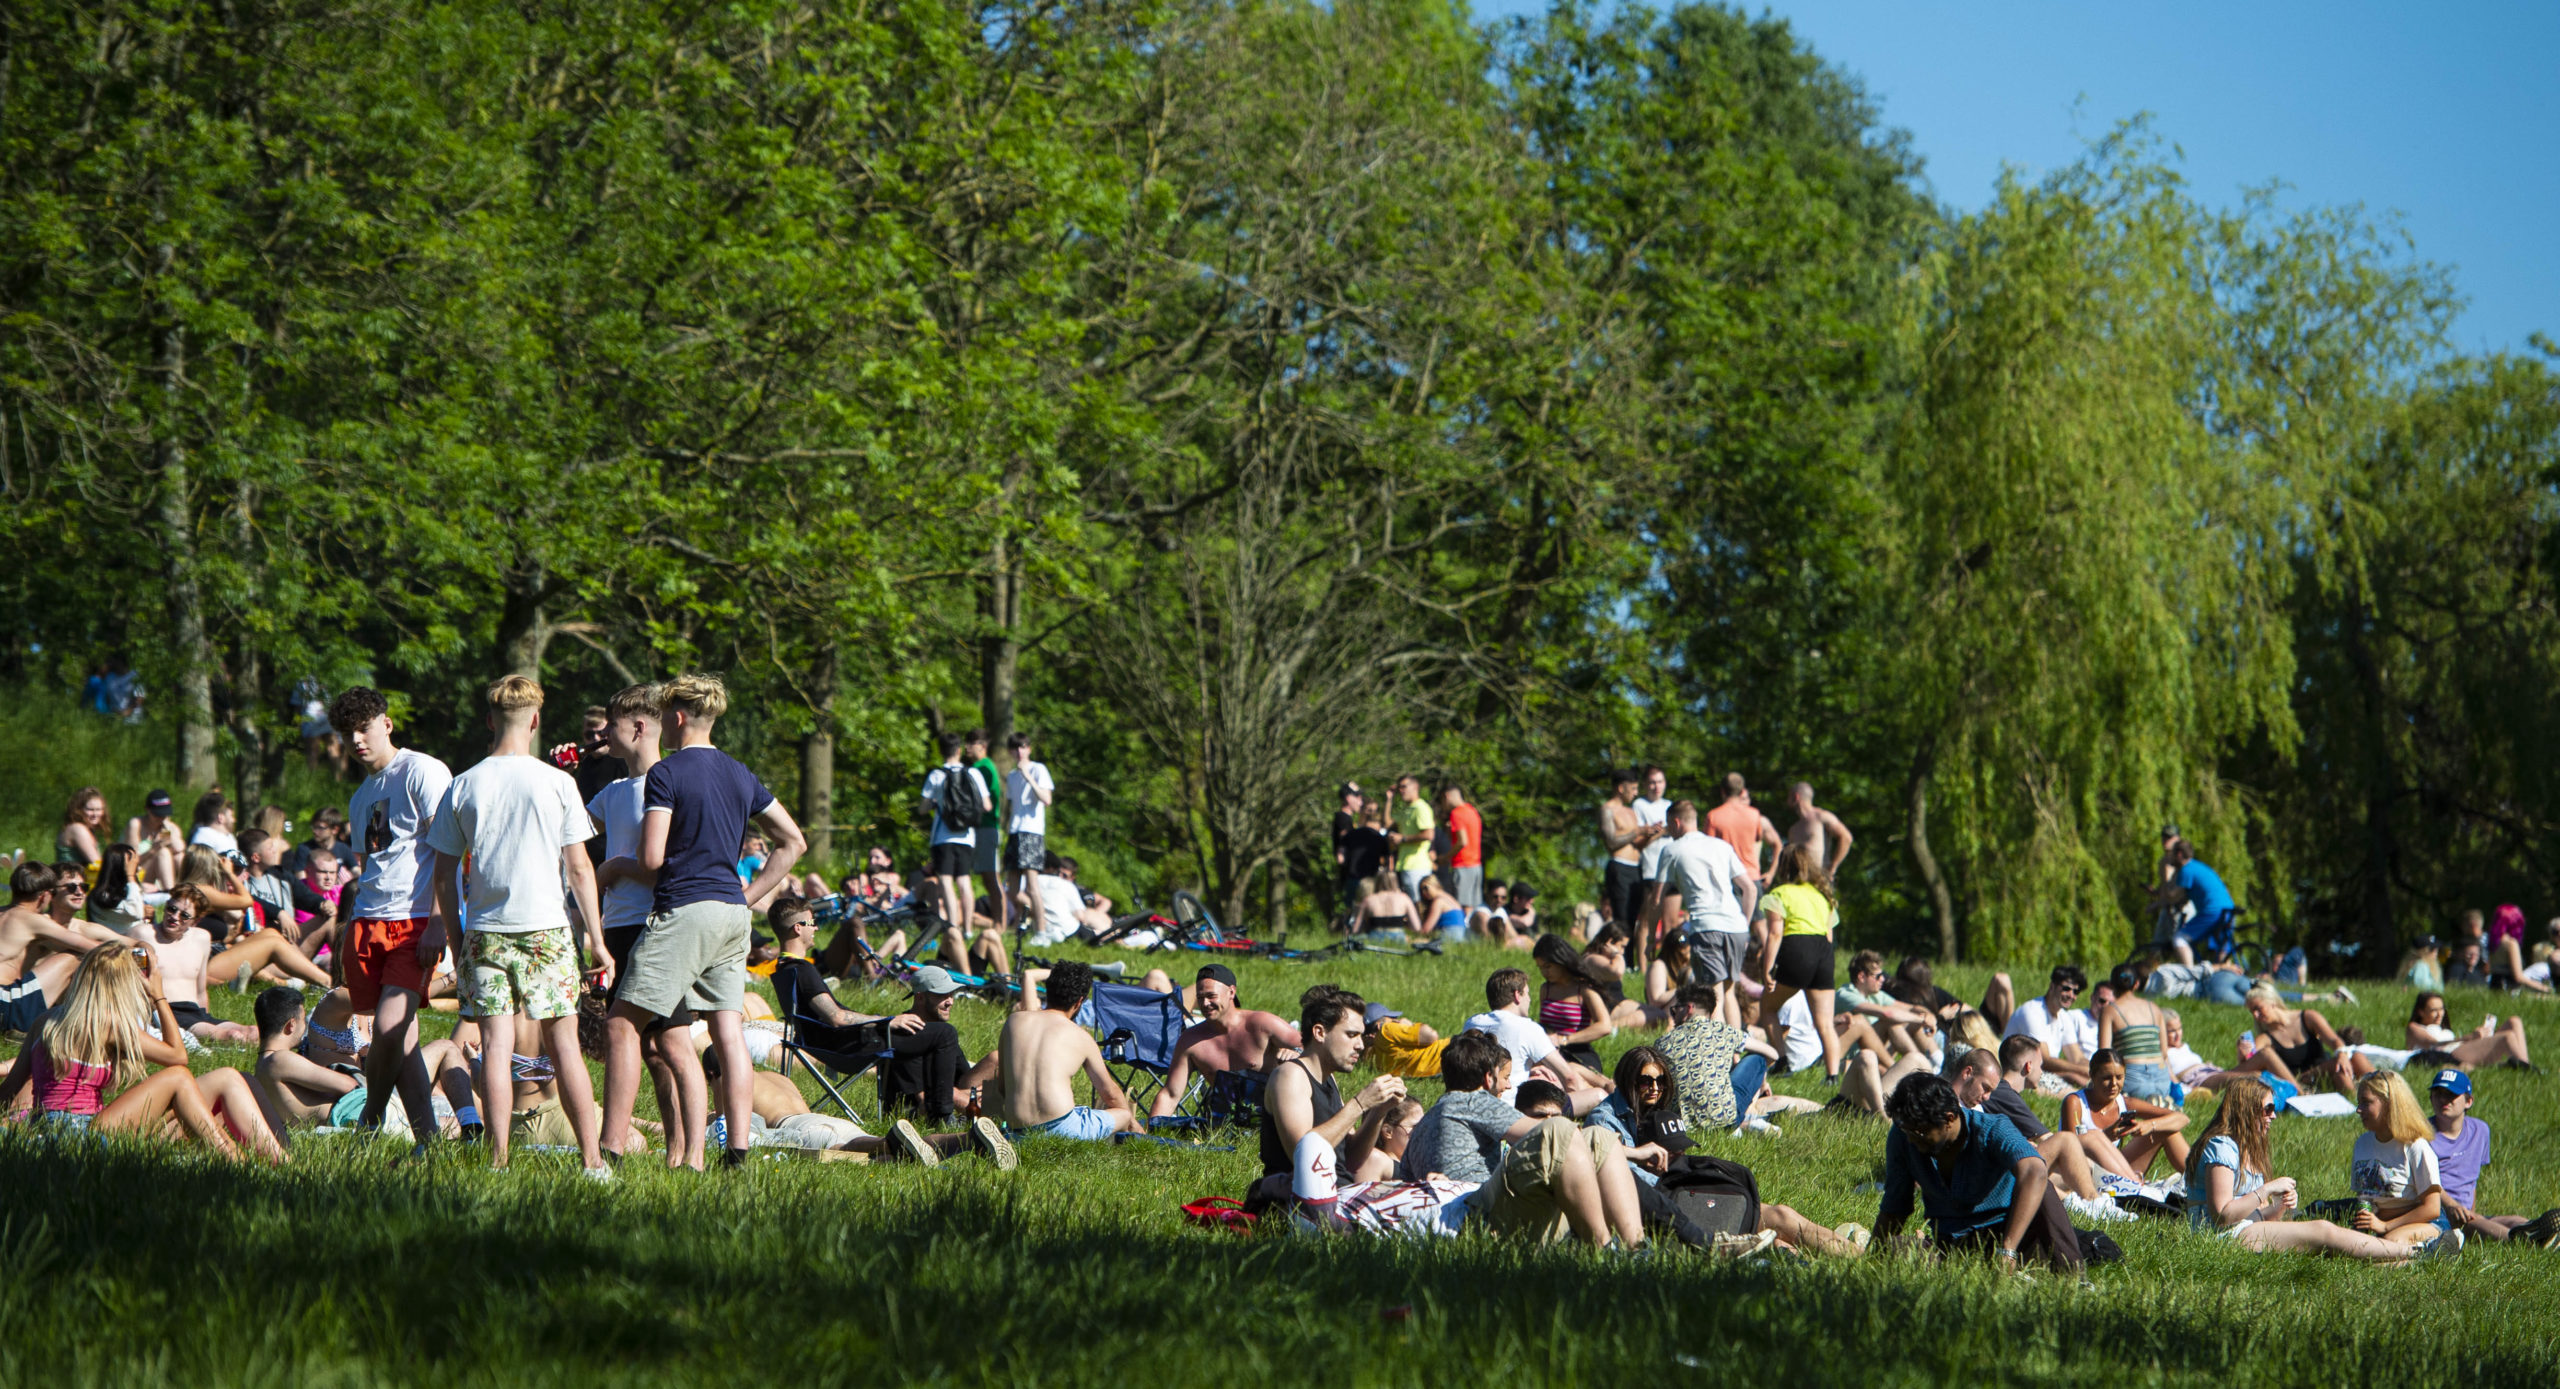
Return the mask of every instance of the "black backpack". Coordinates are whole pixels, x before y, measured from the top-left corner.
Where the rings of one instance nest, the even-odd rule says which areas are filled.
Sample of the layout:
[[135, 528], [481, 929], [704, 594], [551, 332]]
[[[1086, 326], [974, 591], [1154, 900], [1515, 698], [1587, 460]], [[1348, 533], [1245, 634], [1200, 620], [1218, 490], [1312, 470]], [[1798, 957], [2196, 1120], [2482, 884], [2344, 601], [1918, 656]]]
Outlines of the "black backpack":
[[975, 828], [992, 809], [981, 777], [972, 766], [950, 767], [946, 765], [940, 790], [937, 811], [945, 826], [954, 829]]
[[1678, 1156], [1659, 1180], [1659, 1189], [1670, 1196], [1679, 1209], [1711, 1239], [1717, 1234], [1750, 1234], [1758, 1229], [1761, 1203], [1754, 1175], [1748, 1167], [1728, 1160], [1693, 1152]]

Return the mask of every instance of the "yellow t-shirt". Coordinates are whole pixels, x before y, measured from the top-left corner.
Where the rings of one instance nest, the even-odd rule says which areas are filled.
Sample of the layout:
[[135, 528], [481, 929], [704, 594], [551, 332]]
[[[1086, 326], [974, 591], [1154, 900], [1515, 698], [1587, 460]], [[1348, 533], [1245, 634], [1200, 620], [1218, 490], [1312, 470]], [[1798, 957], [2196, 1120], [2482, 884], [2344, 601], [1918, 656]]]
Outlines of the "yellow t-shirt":
[[1372, 1034], [1371, 1059], [1381, 1072], [1402, 1077], [1433, 1077], [1441, 1074], [1442, 1054], [1450, 1039], [1443, 1037], [1426, 1046], [1420, 1044], [1420, 1025], [1408, 1018], [1383, 1018]]
[[1391, 815], [1391, 826], [1406, 838], [1397, 855], [1396, 867], [1399, 872], [1426, 872], [1436, 867], [1431, 842], [1437, 819], [1427, 801], [1418, 799], [1412, 801], [1396, 800]]
[[1835, 924], [1837, 914], [1820, 891], [1808, 884], [1792, 883], [1771, 889], [1759, 898], [1763, 914], [1774, 911], [1783, 916], [1785, 936], [1814, 935], [1827, 936]]

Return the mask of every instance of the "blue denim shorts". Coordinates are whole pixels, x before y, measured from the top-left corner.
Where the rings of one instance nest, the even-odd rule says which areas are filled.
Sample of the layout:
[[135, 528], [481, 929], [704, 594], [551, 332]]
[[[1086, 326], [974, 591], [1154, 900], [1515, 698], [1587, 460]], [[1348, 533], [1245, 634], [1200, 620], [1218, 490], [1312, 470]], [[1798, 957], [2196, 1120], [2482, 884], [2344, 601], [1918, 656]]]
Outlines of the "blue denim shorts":
[[2128, 1063], [2126, 1068], [2125, 1093], [2135, 1098], [2158, 1103], [2171, 1103], [2175, 1079], [2164, 1065], [2148, 1062]]

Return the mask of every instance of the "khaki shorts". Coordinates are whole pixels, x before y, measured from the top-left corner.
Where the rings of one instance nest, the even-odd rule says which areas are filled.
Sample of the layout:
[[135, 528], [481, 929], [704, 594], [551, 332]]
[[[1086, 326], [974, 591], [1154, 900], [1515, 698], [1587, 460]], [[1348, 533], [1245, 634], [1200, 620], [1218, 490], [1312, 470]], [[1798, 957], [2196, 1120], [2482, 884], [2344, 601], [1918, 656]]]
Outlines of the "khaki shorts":
[[1579, 1126], [1559, 1116], [1545, 1120], [1533, 1132], [1511, 1144], [1500, 1169], [1484, 1189], [1490, 1198], [1484, 1205], [1486, 1222], [1497, 1233], [1527, 1233], [1547, 1243], [1562, 1240], [1571, 1233], [1564, 1209], [1554, 1192], [1571, 1146], [1580, 1146], [1588, 1153], [1595, 1170], [1604, 1170], [1600, 1164], [1624, 1161], [1623, 1147], [1617, 1135], [1603, 1128]]
[[577, 1136], [559, 1100], [544, 1101], [533, 1109], [515, 1112], [512, 1117], [510, 1139], [514, 1142], [543, 1146], [578, 1147]]
[[618, 992], [618, 1000], [663, 1018], [685, 1005], [701, 1013], [742, 1012], [753, 912], [743, 904], [698, 900], [649, 917], [643, 934], [631, 949], [627, 977]]

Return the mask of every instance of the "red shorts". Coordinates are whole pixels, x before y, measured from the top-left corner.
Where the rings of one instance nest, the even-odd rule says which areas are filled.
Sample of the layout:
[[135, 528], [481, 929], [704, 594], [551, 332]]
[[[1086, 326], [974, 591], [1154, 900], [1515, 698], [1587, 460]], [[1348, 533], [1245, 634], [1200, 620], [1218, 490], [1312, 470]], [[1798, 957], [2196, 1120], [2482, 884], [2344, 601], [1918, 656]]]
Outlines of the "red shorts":
[[345, 957], [343, 977], [355, 1010], [364, 1014], [375, 1010], [385, 989], [402, 989], [422, 999], [427, 994], [428, 968], [418, 959], [417, 942], [430, 923], [429, 917], [389, 920], [359, 918], [350, 923], [347, 939], [341, 944]]

